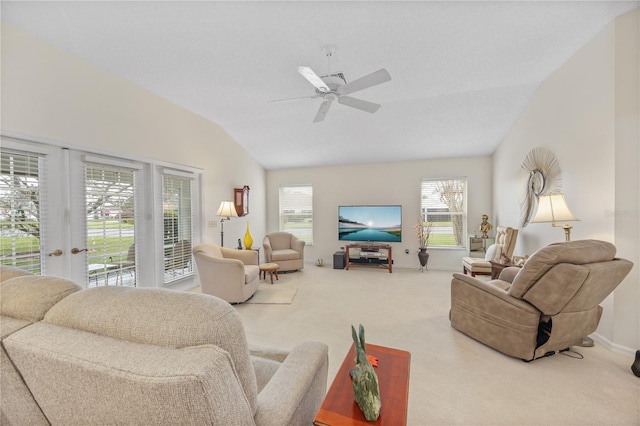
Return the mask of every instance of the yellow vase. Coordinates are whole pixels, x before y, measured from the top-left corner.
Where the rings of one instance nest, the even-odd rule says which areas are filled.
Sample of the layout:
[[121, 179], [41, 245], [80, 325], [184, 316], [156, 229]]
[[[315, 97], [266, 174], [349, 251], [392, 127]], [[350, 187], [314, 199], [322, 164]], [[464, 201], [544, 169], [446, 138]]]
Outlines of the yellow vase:
[[245, 249], [249, 250], [250, 249], [252, 248], [253, 240], [249, 228], [249, 223], [247, 220], [247, 227], [246, 232], [244, 238]]

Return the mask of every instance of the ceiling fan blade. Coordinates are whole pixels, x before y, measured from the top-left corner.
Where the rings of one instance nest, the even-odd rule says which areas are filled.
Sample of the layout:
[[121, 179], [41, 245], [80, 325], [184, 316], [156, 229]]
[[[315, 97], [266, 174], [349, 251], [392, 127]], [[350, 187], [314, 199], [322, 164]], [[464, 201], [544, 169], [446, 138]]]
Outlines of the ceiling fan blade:
[[378, 104], [351, 97], [347, 96], [341, 96], [337, 99], [339, 103], [371, 113], [376, 112], [382, 105]]
[[372, 73], [353, 81], [339, 87], [336, 91], [339, 95], [348, 94], [374, 86], [392, 80], [390, 75], [385, 69], [381, 69], [377, 71]]
[[323, 92], [329, 92], [330, 90], [323, 80], [310, 68], [305, 66], [298, 66], [298, 72], [314, 86], [318, 89]]
[[324, 120], [326, 116], [331, 105], [331, 101], [327, 100], [321, 104], [319, 109], [313, 121], [314, 123], [319, 122]]
[[316, 98], [319, 96], [317, 95], [315, 96], [307, 96], [297, 97], [287, 98], [271, 100], [267, 101], [269, 102], [277, 102], [284, 101], [301, 99], [305, 99], [309, 98], [310, 99]]

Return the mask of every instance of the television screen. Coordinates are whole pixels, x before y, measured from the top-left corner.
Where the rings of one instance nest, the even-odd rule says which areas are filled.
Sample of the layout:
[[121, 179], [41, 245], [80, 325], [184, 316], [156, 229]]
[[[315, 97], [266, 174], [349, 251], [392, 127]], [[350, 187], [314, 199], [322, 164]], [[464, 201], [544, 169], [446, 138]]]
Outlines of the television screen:
[[341, 241], [356, 241], [389, 242], [401, 242], [402, 216], [402, 206], [397, 205], [361, 206], [339, 206], [339, 232], [338, 239]]

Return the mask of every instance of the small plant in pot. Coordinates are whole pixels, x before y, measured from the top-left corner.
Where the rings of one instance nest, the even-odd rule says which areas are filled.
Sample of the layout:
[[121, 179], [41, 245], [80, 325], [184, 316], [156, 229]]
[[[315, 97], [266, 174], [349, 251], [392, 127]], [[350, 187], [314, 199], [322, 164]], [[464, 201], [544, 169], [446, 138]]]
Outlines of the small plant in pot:
[[422, 220], [419, 220], [415, 227], [415, 230], [419, 245], [418, 257], [420, 262], [421, 267], [421, 271], [425, 269], [428, 261], [429, 255], [427, 251], [429, 241], [432, 234], [432, 230], [433, 226], [432, 222], [422, 222]]

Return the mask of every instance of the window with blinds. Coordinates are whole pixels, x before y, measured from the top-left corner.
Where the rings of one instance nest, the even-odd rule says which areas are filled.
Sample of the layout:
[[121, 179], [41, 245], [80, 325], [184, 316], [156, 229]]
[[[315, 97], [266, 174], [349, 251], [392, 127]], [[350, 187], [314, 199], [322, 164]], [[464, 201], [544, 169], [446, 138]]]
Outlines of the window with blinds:
[[165, 170], [162, 177], [163, 222], [164, 268], [165, 284], [187, 276], [194, 275], [194, 266], [192, 260], [193, 223], [192, 214], [192, 193], [193, 177]]
[[313, 192], [312, 185], [296, 185], [292, 186], [284, 186], [280, 187], [279, 196], [279, 217], [280, 231], [288, 232], [303, 240], [308, 244], [313, 244]]
[[104, 164], [85, 163], [85, 190], [88, 257], [87, 255], [89, 285], [116, 284], [135, 285], [135, 181], [137, 171]]
[[466, 246], [466, 218], [467, 182], [466, 178], [451, 178], [449, 179], [423, 179], [421, 186], [421, 214], [425, 233], [430, 226], [431, 235], [429, 241], [429, 247], [443, 247], [460, 248]]
[[43, 157], [36, 154], [16, 152], [2, 150], [0, 156], [0, 264], [22, 268], [36, 274], [42, 273], [41, 250], [42, 232], [41, 221], [44, 217], [44, 196], [45, 192], [43, 186], [46, 180]]

